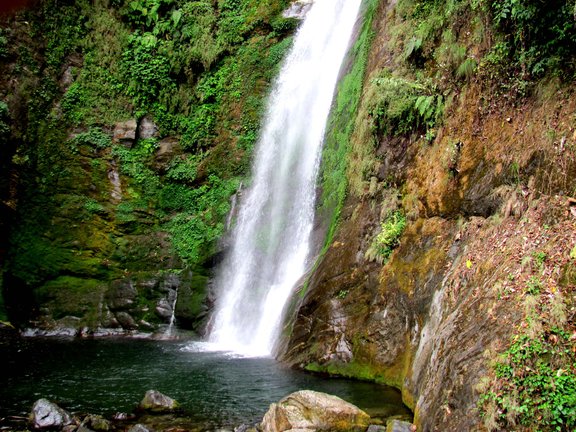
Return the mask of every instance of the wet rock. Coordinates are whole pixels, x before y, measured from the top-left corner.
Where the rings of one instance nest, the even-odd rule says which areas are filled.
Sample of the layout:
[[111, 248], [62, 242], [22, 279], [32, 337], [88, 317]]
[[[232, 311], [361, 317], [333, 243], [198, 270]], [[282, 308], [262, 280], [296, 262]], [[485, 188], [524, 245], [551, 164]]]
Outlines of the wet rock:
[[91, 429], [95, 431], [106, 431], [110, 430], [111, 426], [111, 422], [98, 415], [88, 415], [83, 421], [83, 425], [87, 426]]
[[115, 280], [111, 282], [107, 295], [107, 301], [109, 308], [113, 311], [129, 309], [133, 304], [137, 295], [137, 291], [134, 286], [131, 280], [125, 279], [118, 280]]
[[125, 329], [134, 329], [138, 328], [138, 326], [132, 316], [126, 312], [116, 312], [116, 317], [121, 326]]
[[112, 417], [113, 420], [120, 421], [125, 421], [134, 418], [134, 415], [122, 412], [116, 412]]
[[129, 428], [127, 432], [153, 432], [154, 430], [150, 428], [145, 425], [141, 424], [136, 424]]
[[156, 308], [155, 309], [155, 310], [158, 316], [165, 319], [169, 319], [172, 315], [173, 311], [172, 305], [169, 303], [167, 299], [163, 298], [158, 301]]
[[265, 415], [261, 424], [261, 429], [265, 432], [278, 432], [302, 429], [321, 431], [365, 431], [370, 421], [369, 415], [355, 406], [333, 395], [307, 390], [303, 390], [291, 394], [284, 398], [278, 403], [272, 404]]
[[179, 406], [178, 402], [171, 398], [157, 391], [153, 390], [148, 390], [143, 399], [140, 403], [139, 408], [150, 411], [155, 412], [171, 412], [177, 410]]
[[34, 403], [30, 417], [33, 427], [38, 429], [51, 428], [60, 428], [64, 426], [72, 424], [73, 420], [70, 414], [55, 404], [43, 398], [38, 400]]
[[313, 3], [313, 0], [295, 0], [282, 14], [284, 18], [289, 18], [304, 19], [307, 13], [310, 9]]
[[[386, 427], [385, 432], [412, 432], [416, 431], [416, 427], [412, 424], [408, 422], [395, 419], [388, 422]], [[372, 431], [367, 431], [370, 432]]]
[[116, 142], [121, 143], [129, 147], [133, 145], [136, 138], [137, 125], [136, 120], [132, 119], [124, 122], [117, 123], [114, 128], [113, 135], [113, 140]]
[[148, 117], [144, 117], [140, 122], [138, 126], [138, 132], [137, 134], [139, 139], [146, 139], [153, 138], [158, 136], [158, 128], [154, 122]]
[[178, 139], [171, 137], [167, 137], [158, 142], [158, 149], [155, 154], [154, 161], [155, 168], [160, 171], [164, 171], [167, 170], [170, 164], [176, 156], [182, 152]]
[[387, 431], [386, 427], [379, 425], [370, 425], [366, 431], [367, 432], [387, 432]]

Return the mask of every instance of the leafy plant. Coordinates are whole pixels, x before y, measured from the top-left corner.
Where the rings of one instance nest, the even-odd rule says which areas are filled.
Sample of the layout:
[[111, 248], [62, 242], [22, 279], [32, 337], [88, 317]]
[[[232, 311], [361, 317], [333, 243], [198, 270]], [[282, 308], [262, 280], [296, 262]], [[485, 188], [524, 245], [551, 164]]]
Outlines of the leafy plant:
[[[541, 431], [570, 431], [576, 427], [576, 374], [574, 368], [576, 359], [571, 348], [570, 334], [558, 328], [554, 328], [547, 334], [542, 334], [535, 338], [531, 338], [526, 335], [515, 336], [509, 349], [502, 354], [501, 359], [494, 366], [497, 387], [485, 392], [480, 399], [480, 404], [484, 411], [485, 422], [493, 425], [490, 430], [501, 427], [506, 429], [517, 422], [523, 425], [533, 425], [536, 419]], [[493, 416], [490, 420], [486, 418], [488, 412]]]
[[444, 98], [433, 85], [426, 85], [406, 79], [385, 74], [385, 76], [373, 80], [378, 88], [378, 94], [372, 104], [371, 112], [376, 130], [380, 133], [399, 136], [413, 132], [422, 127], [426, 129], [434, 127], [442, 118], [444, 111]]
[[386, 262], [394, 250], [399, 244], [399, 239], [405, 229], [406, 223], [406, 217], [401, 211], [397, 210], [390, 213], [381, 224], [381, 228], [380, 232], [373, 240], [366, 253], [366, 258], [372, 261], [373, 260], [382, 263]]
[[93, 148], [99, 150], [107, 148], [112, 145], [112, 141], [109, 135], [105, 133], [99, 128], [90, 128], [87, 132], [83, 132], [78, 134], [70, 140], [70, 144], [74, 146], [85, 145]]
[[535, 296], [540, 294], [543, 287], [541, 282], [537, 277], [533, 276], [527, 281], [526, 286], [526, 293], [530, 294]]
[[560, 67], [560, 59], [573, 58], [576, 50], [576, 22], [574, 18], [574, 6], [572, 1], [562, 0], [555, 0], [548, 2], [541, 2], [537, 0], [505, 0], [501, 1], [487, 0], [480, 4], [492, 14], [495, 26], [511, 41], [509, 53], [525, 75], [541, 76], [548, 70], [554, 67]]
[[175, 83], [170, 74], [170, 62], [166, 54], [162, 50], [162, 44], [154, 34], [148, 32], [142, 33], [136, 32], [129, 37], [128, 46], [122, 56], [122, 63], [124, 74], [128, 83], [127, 90], [128, 95], [132, 96], [139, 107], [145, 108], [149, 106], [154, 99], [163, 91], [167, 88], [174, 88]]
[[10, 118], [8, 105], [4, 102], [0, 100], [0, 139], [6, 139], [10, 134], [11, 129], [10, 126]]
[[104, 206], [94, 199], [92, 198], [87, 198], [85, 204], [84, 203], [84, 208], [90, 213], [96, 214], [101, 213], [103, 213], [105, 210]]

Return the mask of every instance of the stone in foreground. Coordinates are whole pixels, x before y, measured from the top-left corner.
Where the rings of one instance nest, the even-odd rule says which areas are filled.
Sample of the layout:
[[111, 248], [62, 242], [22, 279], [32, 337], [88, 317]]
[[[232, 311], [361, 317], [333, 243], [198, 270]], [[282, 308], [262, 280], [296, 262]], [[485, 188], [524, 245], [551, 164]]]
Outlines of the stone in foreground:
[[157, 391], [153, 390], [148, 390], [143, 399], [140, 403], [139, 408], [150, 411], [160, 413], [171, 412], [177, 410], [179, 406], [178, 402], [171, 398]]
[[386, 432], [412, 432], [416, 431], [416, 426], [408, 422], [395, 419], [390, 421], [387, 424]]
[[370, 416], [359, 408], [333, 395], [307, 390], [303, 390], [288, 395], [279, 402], [271, 405], [261, 424], [262, 432], [279, 432], [299, 430], [328, 431], [349, 431], [365, 431], [370, 423]]
[[33, 427], [37, 429], [52, 428], [60, 428], [72, 423], [72, 418], [70, 414], [55, 404], [45, 399], [39, 399], [34, 403], [30, 417]]

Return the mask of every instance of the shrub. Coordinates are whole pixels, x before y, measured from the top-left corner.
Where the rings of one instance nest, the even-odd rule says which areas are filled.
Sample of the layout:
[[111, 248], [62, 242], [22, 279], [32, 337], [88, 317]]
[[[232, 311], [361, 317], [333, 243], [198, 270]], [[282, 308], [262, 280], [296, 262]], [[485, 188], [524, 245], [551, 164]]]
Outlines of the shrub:
[[428, 129], [434, 127], [442, 118], [444, 111], [444, 96], [439, 94], [434, 85], [426, 85], [403, 78], [390, 76], [385, 76], [374, 80], [378, 88], [376, 96], [370, 109], [375, 128], [378, 133], [398, 136], [407, 134], [422, 128]]
[[371, 261], [376, 261], [380, 263], [385, 263], [388, 259], [394, 250], [399, 244], [399, 239], [405, 228], [406, 224], [406, 216], [400, 211], [393, 211], [387, 216], [381, 224], [381, 228], [380, 232], [373, 240], [366, 253], [366, 258]]

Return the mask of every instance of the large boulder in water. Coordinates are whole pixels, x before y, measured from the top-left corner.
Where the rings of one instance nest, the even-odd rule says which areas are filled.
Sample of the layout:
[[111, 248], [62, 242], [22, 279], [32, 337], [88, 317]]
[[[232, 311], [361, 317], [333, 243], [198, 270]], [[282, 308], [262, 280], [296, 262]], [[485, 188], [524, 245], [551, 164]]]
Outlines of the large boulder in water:
[[150, 411], [155, 412], [171, 412], [177, 410], [179, 406], [178, 402], [171, 398], [157, 391], [153, 390], [148, 390], [143, 399], [140, 403], [139, 408]]
[[72, 424], [73, 420], [70, 414], [55, 404], [45, 399], [39, 399], [34, 404], [30, 415], [30, 419], [34, 427], [38, 429], [51, 428], [60, 428], [67, 425]]
[[365, 431], [370, 423], [370, 416], [359, 408], [333, 395], [307, 390], [303, 390], [288, 395], [279, 402], [271, 405], [261, 424], [262, 432], [279, 432], [295, 430], [334, 431]]

